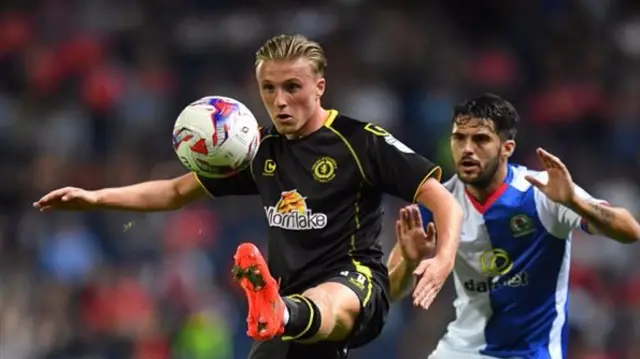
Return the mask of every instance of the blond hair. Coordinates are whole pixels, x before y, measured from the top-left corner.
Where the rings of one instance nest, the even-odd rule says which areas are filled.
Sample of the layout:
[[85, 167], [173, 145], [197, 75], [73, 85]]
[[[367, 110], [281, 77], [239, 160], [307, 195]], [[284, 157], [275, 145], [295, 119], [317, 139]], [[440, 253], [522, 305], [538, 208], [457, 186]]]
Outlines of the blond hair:
[[321, 45], [314, 41], [310, 40], [304, 36], [297, 34], [295, 35], [281, 35], [275, 36], [265, 42], [256, 53], [255, 63], [256, 67], [265, 61], [290, 60], [295, 60], [301, 58], [305, 58], [311, 61], [313, 65], [313, 69], [316, 74], [323, 75], [327, 65], [327, 61]]

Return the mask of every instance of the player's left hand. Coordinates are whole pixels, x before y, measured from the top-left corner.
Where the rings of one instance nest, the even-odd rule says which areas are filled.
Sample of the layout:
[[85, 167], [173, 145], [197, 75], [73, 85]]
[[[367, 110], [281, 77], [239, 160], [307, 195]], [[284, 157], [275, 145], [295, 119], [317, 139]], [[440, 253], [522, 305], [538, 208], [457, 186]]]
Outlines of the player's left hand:
[[399, 213], [399, 217], [396, 223], [396, 237], [402, 254], [402, 258], [409, 263], [410, 268], [416, 268], [421, 260], [432, 256], [435, 251], [436, 235], [435, 226], [432, 222], [428, 223], [426, 231], [421, 217], [420, 211], [416, 205], [410, 205], [401, 209]]
[[544, 183], [537, 179], [531, 176], [526, 176], [525, 179], [536, 187], [550, 199], [555, 202], [560, 204], [567, 205], [571, 203], [575, 197], [574, 186], [570, 173], [565, 165], [560, 159], [539, 147], [536, 152], [538, 156], [543, 164], [548, 175], [548, 182]]
[[452, 263], [436, 256], [432, 258], [422, 260], [416, 269], [413, 273], [418, 279], [413, 294], [413, 304], [426, 310], [427, 310], [433, 302], [440, 291], [446, 280], [453, 269]]

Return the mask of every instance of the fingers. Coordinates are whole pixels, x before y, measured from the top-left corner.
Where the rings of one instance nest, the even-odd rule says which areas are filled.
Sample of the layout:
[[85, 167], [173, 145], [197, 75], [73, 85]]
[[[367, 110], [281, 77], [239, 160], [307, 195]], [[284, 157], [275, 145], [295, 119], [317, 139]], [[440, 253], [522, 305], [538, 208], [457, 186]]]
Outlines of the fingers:
[[396, 238], [397, 240], [401, 240], [403, 237], [403, 232], [402, 221], [400, 220], [396, 220], [396, 226], [395, 224], [396, 234]]
[[406, 208], [401, 208], [399, 212], [398, 220], [396, 221], [396, 225], [397, 235], [404, 235], [408, 229], [405, 223], [406, 223], [407, 213]]
[[551, 154], [541, 148], [536, 149], [536, 153], [540, 159], [546, 169], [550, 169], [555, 167], [554, 166], [553, 162], [551, 159]]
[[428, 274], [427, 274], [420, 277], [417, 283], [413, 293], [413, 305], [423, 307], [423, 305], [427, 307], [434, 296], [435, 287], [431, 278]]
[[60, 195], [60, 200], [63, 202], [67, 202], [77, 197], [78, 193], [79, 192], [75, 189], [70, 189]]
[[66, 202], [76, 197], [76, 192], [74, 188], [68, 187], [58, 189], [51, 192], [42, 197], [41, 199], [33, 203], [33, 206], [42, 210], [46, 207], [50, 207], [53, 202], [58, 201], [62, 201]]
[[419, 307], [426, 310], [431, 306], [440, 290], [441, 286], [436, 285], [432, 277], [426, 272], [425, 275], [421, 276], [418, 281], [416, 285], [412, 296], [414, 306]]
[[420, 262], [420, 263], [413, 273], [417, 278], [417, 279], [412, 296], [414, 305], [425, 309], [429, 308], [437, 296], [442, 286], [441, 282], [435, 278], [430, 270], [432, 261], [427, 259]]
[[431, 222], [427, 225], [427, 231], [425, 235], [427, 247], [426, 246], [428, 253], [427, 251], [426, 257], [431, 257], [435, 256], [437, 244], [437, 240], [435, 224]]
[[406, 207], [405, 207], [401, 210], [402, 216], [403, 226], [404, 224], [405, 228], [410, 229], [411, 227], [411, 222], [410, 207], [408, 206]]
[[526, 174], [525, 179], [534, 186], [540, 189], [541, 189], [546, 185], [540, 181], [532, 176], [527, 175]]
[[435, 240], [436, 234], [436, 230], [435, 226], [433, 222], [429, 222], [427, 226], [426, 234], [429, 241]]
[[414, 269], [413, 274], [413, 275], [417, 276], [421, 276], [425, 273], [427, 269], [430, 265], [430, 263], [428, 260], [424, 260], [419, 263], [419, 265]]
[[428, 292], [420, 302], [419, 305], [422, 309], [426, 310], [430, 309], [429, 308], [433, 303], [439, 291], [438, 290], [434, 288], [434, 289]]
[[414, 229], [415, 228], [423, 228], [423, 223], [421, 217], [420, 211], [418, 207], [419, 206], [413, 205], [409, 207], [409, 212], [410, 221]]
[[429, 278], [426, 274], [422, 276], [419, 276], [413, 291], [412, 297], [414, 305], [419, 305], [422, 299], [424, 299], [424, 295], [429, 291], [431, 286]]
[[47, 194], [34, 204], [34, 206], [42, 207], [43, 206], [61, 197], [65, 194], [67, 190], [66, 188], [62, 188], [62, 189], [55, 190]]
[[541, 148], [538, 148], [536, 151], [538, 155], [541, 159], [546, 168], [555, 168], [559, 169], [566, 170], [566, 166], [564, 164], [559, 158], [552, 154]]
[[423, 228], [421, 216], [419, 209], [416, 205], [412, 205], [404, 207], [400, 211], [399, 216], [402, 222], [402, 225], [406, 232], [418, 228]]
[[433, 222], [429, 222], [427, 226], [427, 232], [426, 230], [427, 235], [431, 236], [435, 236], [436, 232], [435, 224]]

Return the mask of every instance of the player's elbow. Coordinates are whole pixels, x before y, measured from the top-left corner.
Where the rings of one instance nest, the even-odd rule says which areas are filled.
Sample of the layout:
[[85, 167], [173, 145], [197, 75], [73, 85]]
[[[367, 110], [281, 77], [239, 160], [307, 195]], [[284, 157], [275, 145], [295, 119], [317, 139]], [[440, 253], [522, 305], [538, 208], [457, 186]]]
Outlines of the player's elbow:
[[174, 196], [173, 198], [166, 207], [162, 208], [162, 211], [176, 211], [182, 209], [188, 202], [186, 201], [182, 198], [178, 196]]
[[182, 176], [170, 180], [170, 198], [167, 205], [167, 210], [176, 210], [180, 209], [189, 203], [199, 198], [203, 197], [206, 193], [204, 189], [197, 180], [193, 174], [189, 173]]
[[618, 236], [616, 239], [616, 241], [622, 244], [634, 244], [640, 241], [640, 233], [635, 233], [630, 235]]
[[149, 198], [149, 194], [144, 194], [141, 200], [143, 203], [147, 203], [146, 211], [175, 211], [180, 209], [185, 206], [188, 202], [185, 197], [175, 186], [172, 180], [167, 180], [162, 187], [164, 192], [158, 193], [157, 198]]
[[629, 213], [630, 220], [631, 224], [631, 228], [630, 235], [627, 241], [626, 241], [622, 243], [629, 244], [633, 244], [639, 242], [640, 242], [640, 225], [636, 219]]
[[640, 241], [640, 231], [639, 231], [634, 234], [634, 236], [628, 241], [624, 243], [626, 244], [634, 244]]
[[623, 208], [617, 208], [619, 216], [619, 226], [618, 233], [616, 240], [621, 243], [626, 244], [632, 244], [640, 242], [640, 225], [631, 213], [627, 210]]

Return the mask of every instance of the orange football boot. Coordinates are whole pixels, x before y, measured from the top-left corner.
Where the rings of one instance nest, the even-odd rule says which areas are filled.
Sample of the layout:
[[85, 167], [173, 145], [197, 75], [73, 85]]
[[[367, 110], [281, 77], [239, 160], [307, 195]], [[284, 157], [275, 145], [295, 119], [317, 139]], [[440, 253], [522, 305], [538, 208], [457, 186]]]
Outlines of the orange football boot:
[[248, 309], [247, 322], [248, 326], [247, 335], [255, 340], [265, 341], [277, 336], [283, 334], [284, 330], [283, 317], [285, 308], [285, 304], [279, 293], [279, 285], [270, 273], [266, 262], [256, 246], [250, 243], [243, 243], [237, 249], [234, 259], [234, 265], [232, 271], [235, 279], [240, 285], [244, 291], [248, 302]]

